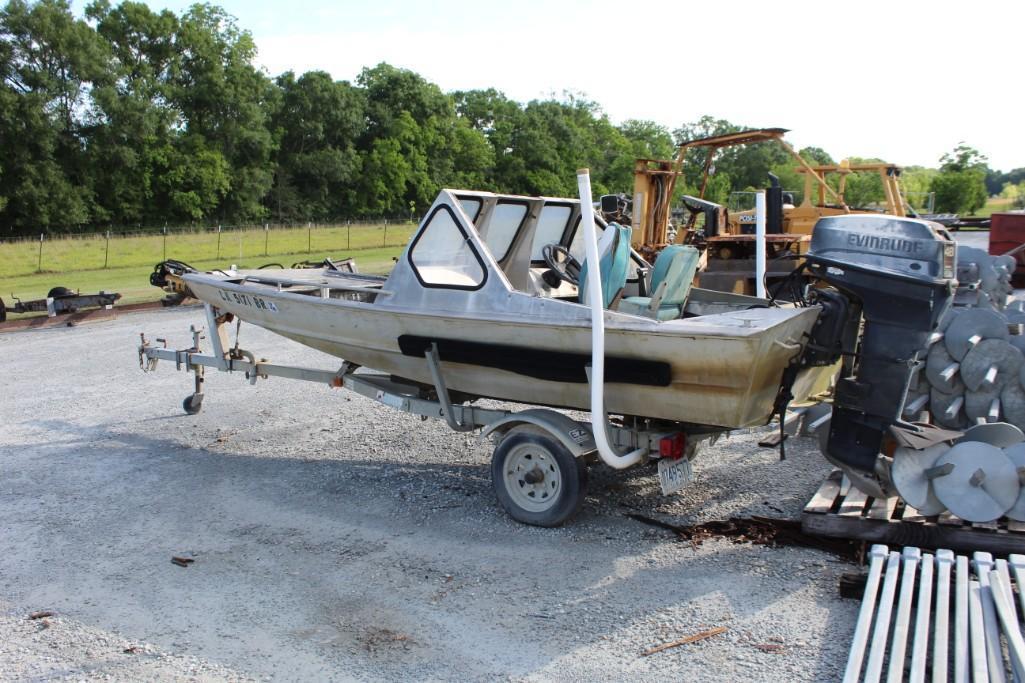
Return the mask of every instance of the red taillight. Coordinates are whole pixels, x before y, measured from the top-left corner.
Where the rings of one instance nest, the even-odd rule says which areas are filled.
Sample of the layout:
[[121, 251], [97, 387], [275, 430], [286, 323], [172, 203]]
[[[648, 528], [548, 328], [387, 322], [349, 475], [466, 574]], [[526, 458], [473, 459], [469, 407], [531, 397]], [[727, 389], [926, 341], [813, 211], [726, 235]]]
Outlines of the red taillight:
[[686, 434], [679, 432], [672, 435], [664, 437], [659, 441], [659, 455], [663, 458], [680, 459], [684, 454], [686, 443]]

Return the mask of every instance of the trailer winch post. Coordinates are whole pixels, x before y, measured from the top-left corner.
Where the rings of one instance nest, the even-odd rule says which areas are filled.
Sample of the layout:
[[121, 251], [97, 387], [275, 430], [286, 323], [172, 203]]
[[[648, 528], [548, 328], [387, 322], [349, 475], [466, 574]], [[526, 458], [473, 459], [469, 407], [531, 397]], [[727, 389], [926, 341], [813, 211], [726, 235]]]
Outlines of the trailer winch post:
[[217, 370], [224, 371], [228, 370], [228, 360], [226, 350], [229, 346], [228, 332], [225, 328], [225, 319], [217, 315], [214, 307], [209, 304], [205, 304], [204, 307], [208, 328], [211, 332], [210, 337], [212, 347], [213, 355], [218, 361]]

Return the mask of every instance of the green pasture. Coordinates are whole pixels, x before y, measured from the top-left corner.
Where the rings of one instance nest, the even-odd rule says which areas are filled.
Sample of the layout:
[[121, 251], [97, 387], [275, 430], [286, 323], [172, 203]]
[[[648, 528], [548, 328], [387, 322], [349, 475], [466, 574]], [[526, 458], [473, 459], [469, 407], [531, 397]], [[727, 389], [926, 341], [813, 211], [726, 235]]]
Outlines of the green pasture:
[[[148, 283], [154, 265], [165, 259], [165, 237], [158, 235], [111, 236], [109, 243], [104, 235], [97, 236], [45, 238], [40, 258], [40, 241], [0, 242], [0, 295], [10, 307], [12, 295], [27, 300], [45, 297], [52, 287], [62, 286], [88, 293], [103, 291], [122, 293], [122, 303], [153, 301], [165, 294]], [[234, 264], [241, 268], [254, 268], [269, 263], [278, 263], [286, 267], [297, 261], [354, 257], [361, 272], [386, 274], [417, 226], [411, 224], [370, 225], [234, 230], [216, 231], [168, 233], [166, 237], [166, 257], [185, 262], [199, 269], [223, 268]]]
[[976, 215], [983, 217], [988, 217], [995, 213], [999, 212], [1010, 211], [1014, 209], [1013, 199], [1001, 197], [990, 197], [983, 208], [976, 212]]

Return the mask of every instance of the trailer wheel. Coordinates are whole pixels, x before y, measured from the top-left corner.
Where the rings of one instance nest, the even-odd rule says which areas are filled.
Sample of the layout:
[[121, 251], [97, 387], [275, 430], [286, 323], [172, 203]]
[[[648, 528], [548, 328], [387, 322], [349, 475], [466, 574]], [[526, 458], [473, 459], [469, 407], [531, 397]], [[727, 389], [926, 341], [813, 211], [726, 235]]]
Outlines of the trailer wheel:
[[587, 473], [585, 465], [571, 454], [562, 444], [548, 436], [530, 431], [514, 431], [502, 440], [493, 453], [491, 466], [493, 486], [499, 502], [512, 518], [522, 523], [544, 527], [554, 527], [562, 525], [577, 513], [582, 505], [586, 491]]
[[75, 294], [73, 290], [65, 287], [59, 286], [50, 289], [47, 295], [48, 298], [58, 298], [67, 296], [71, 296]]
[[7, 317], [6, 312], [6, 308], [5, 304], [0, 297], [0, 323], [5, 322]]
[[194, 415], [200, 412], [202, 406], [203, 394], [193, 394], [183, 399], [183, 408], [186, 413], [190, 415]]

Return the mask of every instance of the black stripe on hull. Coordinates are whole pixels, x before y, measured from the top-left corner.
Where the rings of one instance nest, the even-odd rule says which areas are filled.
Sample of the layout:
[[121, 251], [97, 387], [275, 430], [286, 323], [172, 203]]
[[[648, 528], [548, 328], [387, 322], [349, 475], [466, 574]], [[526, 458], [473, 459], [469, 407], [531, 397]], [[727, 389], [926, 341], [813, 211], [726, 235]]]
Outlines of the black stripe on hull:
[[[494, 368], [547, 381], [574, 383], [587, 383], [587, 377], [585, 369], [591, 362], [590, 354], [551, 351], [527, 347], [408, 335], [402, 335], [397, 339], [403, 355], [422, 357], [433, 342], [437, 344], [440, 360], [445, 361]], [[609, 356], [605, 357], [605, 382], [664, 387], [671, 383], [671, 366], [665, 362]]]

